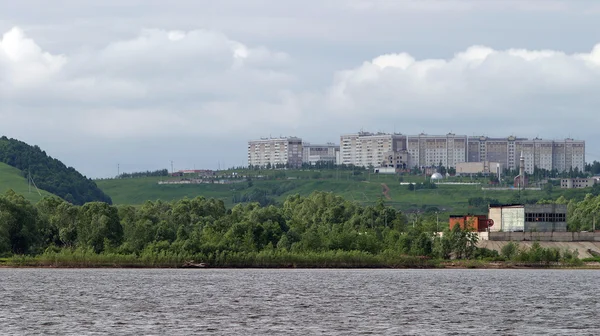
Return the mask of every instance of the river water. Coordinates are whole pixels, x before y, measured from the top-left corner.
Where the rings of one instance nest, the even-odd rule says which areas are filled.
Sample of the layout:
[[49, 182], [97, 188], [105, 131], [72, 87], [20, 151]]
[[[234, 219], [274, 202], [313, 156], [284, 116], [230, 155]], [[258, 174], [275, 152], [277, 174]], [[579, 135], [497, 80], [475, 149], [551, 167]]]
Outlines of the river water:
[[600, 272], [577, 270], [318, 270], [192, 269], [0, 269], [0, 335], [424, 335], [600, 335]]

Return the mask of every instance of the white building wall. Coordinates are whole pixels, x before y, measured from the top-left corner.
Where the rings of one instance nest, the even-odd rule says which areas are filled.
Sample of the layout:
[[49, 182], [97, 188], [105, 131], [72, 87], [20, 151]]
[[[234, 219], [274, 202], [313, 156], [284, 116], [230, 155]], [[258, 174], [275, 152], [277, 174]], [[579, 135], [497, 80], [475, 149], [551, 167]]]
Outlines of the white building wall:
[[383, 162], [385, 153], [389, 151], [395, 150], [395, 141], [398, 137], [392, 134], [377, 134], [362, 132], [362, 133], [342, 135], [340, 138], [340, 151], [341, 163], [348, 165], [353, 165], [366, 167], [370, 165], [374, 167], [379, 167]]
[[248, 142], [248, 164], [255, 166], [265, 166], [268, 164], [274, 165], [279, 164], [296, 164], [301, 161], [303, 155], [302, 150], [301, 139], [293, 137], [288, 138], [265, 138], [257, 140], [252, 140]]
[[524, 207], [520, 206], [513, 207], [503, 207], [501, 217], [502, 215], [502, 231], [508, 232], [509, 231], [523, 231], [525, 226], [525, 211]]

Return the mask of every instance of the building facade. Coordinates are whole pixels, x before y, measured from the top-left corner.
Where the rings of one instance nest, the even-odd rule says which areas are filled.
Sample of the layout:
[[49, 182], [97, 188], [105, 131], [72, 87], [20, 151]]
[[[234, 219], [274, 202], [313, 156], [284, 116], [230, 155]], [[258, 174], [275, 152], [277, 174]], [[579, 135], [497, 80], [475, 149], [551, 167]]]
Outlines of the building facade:
[[292, 168], [298, 168], [302, 166], [303, 154], [302, 139], [297, 137], [282, 137], [280, 138], [263, 138], [259, 140], [252, 140], [248, 142], [248, 164], [251, 166], [265, 167], [269, 165], [273, 167], [281, 165]]
[[562, 178], [561, 181], [561, 188], [571, 189], [574, 188], [585, 188], [595, 186], [593, 185], [599, 182], [596, 178]]
[[408, 164], [412, 167], [429, 167], [442, 165], [448, 168], [450, 167], [455, 168], [457, 163], [467, 162], [467, 136], [463, 135], [457, 135], [450, 133], [443, 135], [428, 135], [423, 133], [418, 135], [406, 136], [407, 150], [410, 156]]
[[363, 131], [353, 134], [345, 134], [340, 137], [340, 164], [351, 165], [366, 167], [370, 166], [377, 167], [381, 166], [385, 158], [386, 153], [393, 152], [405, 149], [406, 137], [399, 134], [373, 133]]
[[[482, 136], [469, 136], [450, 133], [443, 135], [405, 135], [398, 133], [373, 133], [361, 131], [357, 133], [341, 135], [339, 146], [331, 143], [319, 144], [302, 143], [301, 138], [270, 138], [248, 141], [248, 161], [250, 165], [261, 166], [283, 164], [292, 167], [300, 167], [303, 162], [313, 164], [318, 161], [327, 161], [342, 164], [366, 167], [393, 167], [400, 169], [417, 167], [423, 169], [442, 165], [448, 168], [461, 168], [470, 170], [474, 167], [459, 165], [463, 163], [480, 163], [498, 164], [503, 168], [514, 170], [519, 169], [521, 153], [525, 160], [525, 173], [533, 174], [535, 168], [561, 171], [578, 170], [583, 171], [585, 167], [585, 141], [570, 139], [559, 140], [529, 139], [512, 136], [501, 138], [493, 138]], [[489, 166], [481, 169], [496, 174], [496, 167]]]
[[467, 137], [450, 133], [446, 135], [429, 135], [425, 134], [413, 135], [405, 135], [397, 133], [392, 134], [380, 133], [358, 132], [360, 133], [342, 135], [340, 140], [340, 163], [367, 167], [371, 165], [375, 167], [379, 167], [395, 165], [397, 168], [430, 167], [442, 165], [446, 167], [455, 167], [456, 163], [467, 161]]
[[483, 232], [487, 231], [488, 227], [488, 219], [487, 215], [449, 215], [449, 229], [451, 230], [457, 225], [463, 230], [473, 231], [478, 232]]
[[389, 151], [384, 154], [384, 158], [382, 162], [381, 167], [386, 168], [394, 168], [394, 171], [405, 171], [410, 169], [411, 167], [409, 163], [409, 156], [408, 151], [404, 150], [399, 150], [395, 151]]
[[330, 162], [337, 163], [337, 159], [339, 156], [340, 146], [333, 143], [321, 144], [313, 144], [306, 142], [302, 143], [303, 159], [302, 157], [303, 163], [308, 163], [312, 165], [316, 164], [318, 162]]
[[533, 173], [535, 168], [550, 170], [555, 169], [560, 172], [575, 169], [583, 170], [585, 165], [585, 141], [572, 139], [556, 140], [546, 140], [537, 138], [533, 139], [519, 138], [512, 136], [504, 138], [490, 138], [481, 136], [481, 137], [468, 137], [468, 162], [473, 162], [492, 161], [500, 163], [509, 169], [514, 170], [519, 168], [519, 155], [522, 153], [525, 159], [525, 172], [529, 174]]
[[567, 206], [564, 204], [515, 204], [511, 205], [489, 205], [488, 217], [491, 221], [490, 231], [517, 232], [562, 232], [567, 231]]
[[504, 166], [498, 162], [483, 161], [481, 162], [460, 162], [456, 164], [456, 175], [461, 176], [463, 175], [480, 174], [480, 173], [486, 175], [491, 174], [495, 174], [497, 175], [502, 173]]

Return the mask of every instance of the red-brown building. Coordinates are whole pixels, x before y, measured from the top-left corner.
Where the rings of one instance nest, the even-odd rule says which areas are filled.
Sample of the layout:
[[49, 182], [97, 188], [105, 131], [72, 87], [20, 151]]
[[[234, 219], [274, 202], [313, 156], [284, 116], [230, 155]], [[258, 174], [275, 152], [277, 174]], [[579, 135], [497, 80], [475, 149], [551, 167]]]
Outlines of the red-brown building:
[[451, 231], [457, 224], [462, 229], [469, 229], [473, 231], [482, 232], [487, 231], [488, 225], [488, 219], [487, 215], [450, 215], [449, 220], [449, 227]]

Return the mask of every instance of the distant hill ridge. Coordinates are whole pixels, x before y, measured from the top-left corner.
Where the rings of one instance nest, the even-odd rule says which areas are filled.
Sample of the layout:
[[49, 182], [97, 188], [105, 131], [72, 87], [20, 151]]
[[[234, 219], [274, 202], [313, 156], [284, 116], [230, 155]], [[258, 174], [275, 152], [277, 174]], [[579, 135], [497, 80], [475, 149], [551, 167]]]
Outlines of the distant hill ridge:
[[49, 192], [56, 195], [73, 204], [80, 205], [88, 202], [99, 201], [112, 204], [112, 199], [100, 189], [93, 180], [87, 178], [72, 167], [68, 167], [60, 161], [49, 156], [37, 146], [31, 146], [21, 141], [4, 136], [0, 138], [0, 161], [18, 169], [22, 171], [24, 177], [27, 177], [30, 173], [38, 188]]

